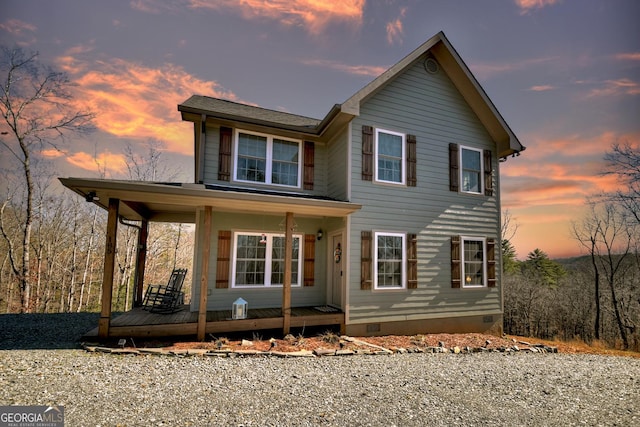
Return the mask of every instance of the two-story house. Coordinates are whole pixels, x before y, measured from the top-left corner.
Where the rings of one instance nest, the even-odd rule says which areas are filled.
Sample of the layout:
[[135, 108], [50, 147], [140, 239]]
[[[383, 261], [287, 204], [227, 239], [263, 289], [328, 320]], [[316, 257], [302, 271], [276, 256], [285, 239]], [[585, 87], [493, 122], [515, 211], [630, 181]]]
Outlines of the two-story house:
[[[194, 123], [195, 184], [137, 183], [102, 180], [63, 179], [65, 185], [86, 197], [92, 193], [112, 215], [140, 221], [174, 221], [195, 223], [198, 239], [195, 243], [191, 307], [198, 335], [225, 327], [212, 324], [211, 313], [228, 311], [239, 297], [248, 302], [249, 310], [273, 310], [265, 319], [225, 320], [228, 330], [290, 327], [339, 322], [344, 332], [353, 336], [438, 332], [502, 332], [502, 299], [500, 245], [500, 200], [499, 161], [525, 150], [443, 33], [434, 36], [344, 102], [333, 106], [323, 119], [315, 119], [195, 94], [178, 106], [182, 119]], [[110, 308], [103, 305], [102, 336], [108, 336]], [[317, 310], [317, 315], [306, 313], [296, 316], [296, 309]]]

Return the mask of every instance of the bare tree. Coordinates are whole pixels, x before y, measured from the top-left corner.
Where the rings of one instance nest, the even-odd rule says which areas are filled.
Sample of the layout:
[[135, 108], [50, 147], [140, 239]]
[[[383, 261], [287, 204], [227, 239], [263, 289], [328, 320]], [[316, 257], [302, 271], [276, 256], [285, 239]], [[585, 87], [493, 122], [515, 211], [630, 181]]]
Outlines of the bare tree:
[[127, 144], [124, 149], [124, 153], [126, 160], [128, 175], [130, 179], [141, 181], [160, 181], [158, 180], [169, 181], [175, 179], [177, 172], [173, 169], [169, 167], [162, 157], [164, 146], [162, 142], [152, 139], [148, 139], [146, 146], [146, 156], [140, 155], [135, 152], [132, 145]]
[[638, 223], [640, 223], [640, 147], [631, 145], [627, 142], [621, 145], [617, 143], [612, 145], [612, 150], [606, 153], [604, 158], [607, 164], [605, 174], [614, 175], [618, 178], [622, 188], [627, 190], [619, 190], [609, 195], [610, 199], [622, 204]]
[[611, 300], [611, 307], [615, 316], [616, 324], [625, 349], [629, 347], [628, 330], [632, 327], [625, 322], [621, 308], [621, 302], [617, 290], [620, 281], [628, 270], [627, 258], [631, 258], [635, 232], [635, 224], [629, 221], [629, 216], [625, 210], [620, 210], [617, 204], [609, 203], [599, 206], [591, 203], [591, 210], [580, 226], [574, 224], [573, 231], [574, 235], [583, 247], [587, 249], [591, 258], [594, 271], [595, 283], [596, 313], [595, 336], [599, 336], [600, 296], [599, 283], [600, 277], [604, 277], [609, 287]]
[[38, 53], [27, 54], [20, 48], [11, 48], [2, 47], [0, 65], [0, 113], [2, 117], [0, 145], [19, 165], [26, 189], [24, 197], [24, 219], [20, 225], [20, 242], [15, 242], [0, 221], [0, 231], [4, 239], [8, 241], [9, 257], [12, 270], [18, 281], [21, 306], [20, 310], [28, 313], [31, 309], [31, 286], [30, 249], [31, 233], [34, 220], [34, 183], [32, 165], [32, 156], [36, 155], [45, 147], [58, 148], [57, 142], [69, 131], [84, 132], [90, 130], [94, 114], [89, 111], [78, 111], [74, 109], [70, 89], [71, 83], [66, 74], [54, 71], [37, 62]]

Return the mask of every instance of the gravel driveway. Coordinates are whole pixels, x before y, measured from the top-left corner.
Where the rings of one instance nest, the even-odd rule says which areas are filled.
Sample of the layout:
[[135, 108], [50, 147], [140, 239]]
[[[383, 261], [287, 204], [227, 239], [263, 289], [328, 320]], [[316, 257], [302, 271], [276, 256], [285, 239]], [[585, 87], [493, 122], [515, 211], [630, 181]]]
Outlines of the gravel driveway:
[[[13, 316], [1, 315], [0, 324], [0, 405], [64, 405], [67, 426], [166, 425], [282, 426], [287, 425], [510, 425], [640, 425], [640, 359], [586, 355], [506, 353], [466, 354], [406, 354], [309, 358], [241, 357], [234, 358], [106, 355], [73, 349], [82, 318], [64, 317], [44, 322], [37, 315]], [[43, 334], [32, 323], [48, 326], [49, 333]], [[50, 340], [52, 330], [60, 340]]]

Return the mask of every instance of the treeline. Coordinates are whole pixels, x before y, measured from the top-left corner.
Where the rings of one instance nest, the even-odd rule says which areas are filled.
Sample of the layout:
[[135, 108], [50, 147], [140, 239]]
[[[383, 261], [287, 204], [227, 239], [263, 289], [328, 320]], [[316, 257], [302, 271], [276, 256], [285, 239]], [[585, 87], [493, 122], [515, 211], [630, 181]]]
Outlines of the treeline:
[[[555, 284], [541, 278], [530, 270], [535, 258], [533, 252], [526, 261], [518, 263], [517, 270], [506, 273], [503, 279], [504, 295], [504, 329], [507, 334], [536, 337], [544, 339], [577, 340], [589, 343], [600, 341], [611, 347], [625, 348], [618, 323], [611, 291], [608, 284], [602, 283], [604, 289], [599, 289], [600, 314], [596, 309], [595, 273], [590, 256], [553, 261], [546, 258], [546, 262], [554, 264], [560, 273]], [[614, 287], [619, 314], [624, 328], [627, 334], [627, 348], [640, 352], [640, 287], [639, 267], [638, 257], [627, 257], [622, 264], [625, 273], [615, 280]]]
[[[9, 239], [0, 239], [0, 253], [2, 257], [0, 268], [0, 313], [39, 312], [48, 313], [94, 311], [100, 310], [101, 289], [103, 272], [106, 222], [106, 211], [85, 201], [67, 190], [60, 194], [47, 197], [38, 202], [30, 245], [32, 258], [30, 265], [31, 287], [27, 302], [21, 298], [20, 282], [12, 267], [9, 246], [20, 239], [24, 221], [24, 211], [5, 203], [2, 217], [3, 225]], [[194, 230], [189, 225], [150, 223], [145, 274], [145, 284], [166, 282], [173, 268], [187, 268], [191, 271]], [[134, 271], [138, 229], [119, 224], [113, 295], [113, 311], [131, 310], [134, 294]], [[21, 257], [21, 253], [15, 249], [14, 257]], [[185, 286], [185, 292], [189, 293], [191, 287]]]

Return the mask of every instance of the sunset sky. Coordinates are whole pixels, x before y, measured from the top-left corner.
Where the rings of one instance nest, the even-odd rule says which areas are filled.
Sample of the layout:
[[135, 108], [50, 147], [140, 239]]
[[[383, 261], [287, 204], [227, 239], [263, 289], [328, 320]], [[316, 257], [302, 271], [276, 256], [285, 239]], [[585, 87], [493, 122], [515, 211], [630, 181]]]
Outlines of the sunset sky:
[[[62, 1], [2, 0], [0, 4], [0, 44], [39, 52], [41, 61], [67, 73], [74, 83], [75, 102], [97, 111], [96, 132], [82, 139], [72, 138], [63, 146], [64, 152], [48, 151], [41, 154], [52, 160], [59, 176], [98, 177], [98, 165], [107, 170], [107, 178], [126, 177], [123, 150], [128, 145], [143, 153], [151, 140], [165, 146], [165, 160], [180, 171], [178, 181], [193, 180], [192, 125], [181, 120], [176, 106], [193, 94], [212, 96], [322, 119], [334, 104], [341, 102], [442, 29], [527, 150], [520, 156], [501, 164], [502, 203], [519, 227], [513, 242], [521, 260], [536, 247], [556, 258], [580, 254], [580, 248], [570, 235], [571, 220], [581, 220], [586, 196], [617, 188], [614, 179], [602, 176], [603, 156], [613, 142], [640, 144], [640, 0], [464, 0], [441, 1], [407, 0], [203, 0]], [[0, 153], [0, 167], [9, 157]]]

